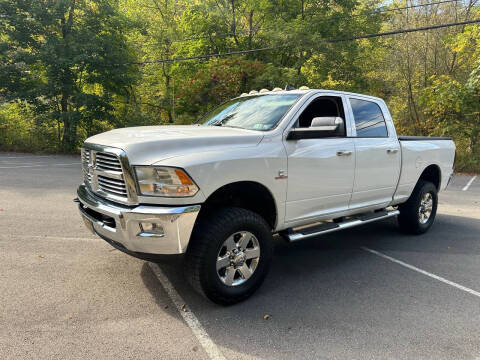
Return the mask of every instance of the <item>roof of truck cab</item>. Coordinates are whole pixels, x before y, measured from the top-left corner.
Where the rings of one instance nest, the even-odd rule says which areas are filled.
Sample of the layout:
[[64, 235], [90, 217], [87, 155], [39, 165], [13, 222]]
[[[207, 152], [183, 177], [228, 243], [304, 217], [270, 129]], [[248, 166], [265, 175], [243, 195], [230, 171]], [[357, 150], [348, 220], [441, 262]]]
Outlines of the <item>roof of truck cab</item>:
[[377, 100], [384, 101], [381, 98], [369, 95], [358, 93], [334, 90], [324, 89], [311, 89], [305, 90], [293, 89], [295, 90], [290, 90], [272, 91], [261, 93], [248, 94], [243, 96], [244, 97], [257, 95], [280, 94], [297, 94], [304, 95], [309, 93], [318, 92], [324, 92], [342, 95], [359, 96]]

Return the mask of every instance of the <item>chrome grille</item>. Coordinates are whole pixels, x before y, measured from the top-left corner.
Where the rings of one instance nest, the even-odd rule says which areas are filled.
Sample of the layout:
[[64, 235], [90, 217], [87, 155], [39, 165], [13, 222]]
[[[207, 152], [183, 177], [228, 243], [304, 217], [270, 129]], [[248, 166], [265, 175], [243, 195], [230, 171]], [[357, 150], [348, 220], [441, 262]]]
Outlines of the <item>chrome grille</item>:
[[125, 181], [125, 176], [122, 165], [118, 155], [114, 153], [117, 149], [112, 149], [112, 152], [103, 151], [99, 151], [94, 148], [82, 148], [81, 158], [82, 160], [82, 167], [84, 175], [84, 183], [94, 193], [105, 198], [123, 203], [129, 203], [129, 193]]
[[86, 164], [90, 163], [90, 150], [89, 150], [82, 148], [82, 162], [84, 163], [88, 163]]
[[115, 195], [127, 197], [127, 192], [125, 184], [123, 180], [119, 180], [99, 175], [98, 178], [98, 185], [101, 190], [107, 193], [110, 193]]
[[84, 177], [84, 181], [87, 185], [91, 184], [92, 179], [92, 175], [89, 172], [89, 166], [91, 165], [90, 158], [91, 158], [90, 154], [90, 150], [89, 150], [82, 148], [81, 154], [82, 164], [82, 168]]
[[97, 152], [95, 156], [96, 158], [96, 166], [98, 169], [109, 170], [113, 171], [122, 172], [122, 168], [119, 160], [116, 155], [111, 154], [103, 152]]

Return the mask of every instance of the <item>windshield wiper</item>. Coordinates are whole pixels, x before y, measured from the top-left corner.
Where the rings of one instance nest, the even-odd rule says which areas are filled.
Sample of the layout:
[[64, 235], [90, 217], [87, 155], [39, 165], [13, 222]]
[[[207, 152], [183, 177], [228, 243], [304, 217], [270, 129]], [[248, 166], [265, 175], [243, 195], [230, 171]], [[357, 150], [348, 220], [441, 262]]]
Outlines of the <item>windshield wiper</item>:
[[215, 126], [220, 126], [233, 128], [246, 129], [242, 127], [241, 126], [229, 125], [228, 125], [217, 125]]
[[222, 118], [218, 121], [212, 124], [214, 126], [226, 126], [225, 123], [229, 120], [235, 116], [235, 114], [229, 114]]

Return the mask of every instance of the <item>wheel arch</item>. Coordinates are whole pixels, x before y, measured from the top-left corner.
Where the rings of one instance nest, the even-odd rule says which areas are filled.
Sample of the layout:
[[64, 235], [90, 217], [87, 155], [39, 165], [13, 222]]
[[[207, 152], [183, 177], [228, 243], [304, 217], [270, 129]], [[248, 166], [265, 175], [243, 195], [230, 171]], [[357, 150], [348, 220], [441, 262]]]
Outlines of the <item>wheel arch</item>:
[[424, 169], [419, 178], [417, 182], [417, 185], [420, 180], [430, 181], [429, 182], [433, 183], [437, 190], [438, 191], [440, 191], [441, 183], [441, 170], [439, 166], [435, 164], [431, 164]]
[[278, 211], [274, 196], [270, 190], [264, 185], [258, 182], [252, 181], [239, 181], [226, 184], [220, 187], [209, 195], [203, 204], [199, 215], [208, 213], [219, 207], [238, 207], [246, 209], [256, 213], [263, 217], [272, 229], [275, 229], [278, 221]]

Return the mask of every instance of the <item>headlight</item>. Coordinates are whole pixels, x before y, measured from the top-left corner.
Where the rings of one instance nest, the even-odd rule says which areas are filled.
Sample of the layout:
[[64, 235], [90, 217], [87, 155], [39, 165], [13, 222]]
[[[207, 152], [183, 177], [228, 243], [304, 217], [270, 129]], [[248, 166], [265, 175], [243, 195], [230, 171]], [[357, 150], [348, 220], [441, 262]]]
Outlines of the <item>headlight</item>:
[[171, 197], [186, 197], [195, 195], [199, 189], [190, 177], [181, 169], [165, 167], [135, 167], [136, 174], [140, 193], [143, 195]]

